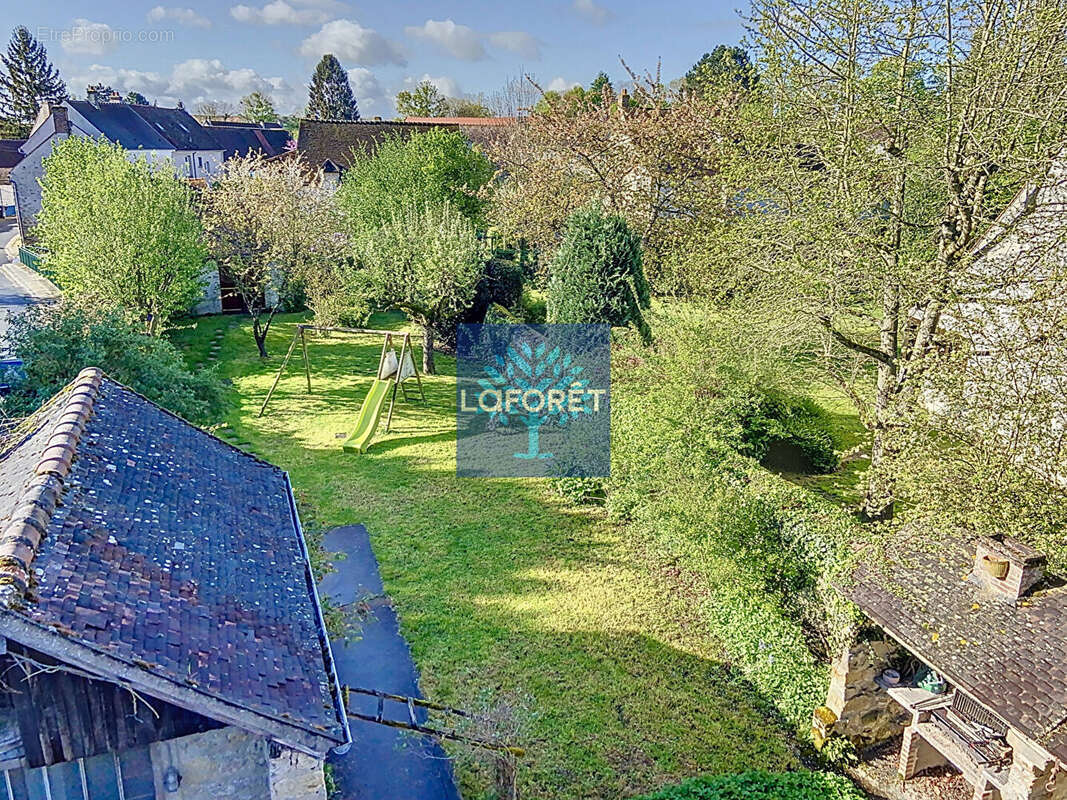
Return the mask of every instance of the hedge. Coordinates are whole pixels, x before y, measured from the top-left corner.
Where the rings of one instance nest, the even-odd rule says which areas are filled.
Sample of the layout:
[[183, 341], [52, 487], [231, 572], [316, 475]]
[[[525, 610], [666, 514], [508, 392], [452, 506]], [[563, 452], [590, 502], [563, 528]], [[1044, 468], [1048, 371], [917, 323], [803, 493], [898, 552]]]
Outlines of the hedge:
[[812, 772], [776, 773], [754, 771], [733, 775], [697, 778], [643, 797], [639, 800], [864, 800], [865, 796], [844, 777], [830, 773]]

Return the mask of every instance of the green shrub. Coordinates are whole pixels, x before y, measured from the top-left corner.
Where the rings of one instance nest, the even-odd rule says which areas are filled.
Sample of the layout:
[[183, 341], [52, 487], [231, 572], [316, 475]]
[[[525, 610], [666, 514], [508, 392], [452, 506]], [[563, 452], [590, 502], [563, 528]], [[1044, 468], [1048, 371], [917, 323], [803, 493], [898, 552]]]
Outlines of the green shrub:
[[641, 800], [864, 800], [865, 795], [847, 779], [837, 774], [816, 772], [774, 773], [758, 771], [737, 774], [697, 778], [643, 797]]
[[546, 300], [542, 292], [527, 286], [523, 290], [519, 303], [518, 313], [524, 323], [531, 324], [545, 324], [547, 317]]
[[840, 643], [853, 626], [852, 608], [833, 590], [833, 581], [847, 566], [852, 524], [848, 514], [767, 470], [745, 454], [753, 440], [752, 411], [772, 387], [753, 394], [753, 381], [716, 363], [707, 313], [674, 306], [654, 312], [657, 340], [654, 349], [621, 339], [612, 355], [612, 472], [608, 494], [608, 510], [660, 560], [685, 574], [686, 585], [699, 585], [707, 601], [698, 607], [703, 620], [723, 646], [729, 661], [791, 727], [799, 732], [808, 730], [813, 708], [824, 701], [827, 682], [826, 654]]
[[222, 394], [221, 385], [212, 370], [190, 371], [178, 350], [168, 341], [144, 334], [117, 311], [95, 313], [62, 305], [33, 307], [13, 321], [5, 338], [11, 352], [23, 360], [25, 378], [5, 400], [5, 411], [18, 415], [28, 414], [65, 385], [87, 366], [98, 366], [111, 378], [126, 385], [165, 408], [191, 421], [206, 421], [220, 409]]
[[553, 323], [604, 323], [614, 326], [635, 326], [646, 343], [651, 339], [651, 332], [641, 311], [650, 307], [649, 289], [641, 265], [641, 247], [639, 237], [631, 231], [623, 218], [605, 215], [599, 206], [589, 206], [574, 213], [569, 220], [561, 244], [550, 265], [547, 292], [547, 320]]

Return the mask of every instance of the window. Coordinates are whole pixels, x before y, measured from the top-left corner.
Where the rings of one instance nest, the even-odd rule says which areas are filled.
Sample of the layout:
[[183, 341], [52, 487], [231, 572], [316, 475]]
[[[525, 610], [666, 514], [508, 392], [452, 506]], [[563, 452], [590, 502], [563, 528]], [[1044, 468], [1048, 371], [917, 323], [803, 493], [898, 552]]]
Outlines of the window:
[[4, 770], [0, 789], [0, 800], [155, 800], [153, 772], [149, 749], [144, 747], [117, 754], [109, 753], [41, 768]]

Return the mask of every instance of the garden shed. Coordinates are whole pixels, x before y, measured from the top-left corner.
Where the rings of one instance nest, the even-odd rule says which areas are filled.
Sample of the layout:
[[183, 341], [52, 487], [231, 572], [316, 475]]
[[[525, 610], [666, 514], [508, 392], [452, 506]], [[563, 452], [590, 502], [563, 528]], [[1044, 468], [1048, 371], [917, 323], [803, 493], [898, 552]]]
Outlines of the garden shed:
[[983, 537], [972, 543], [953, 538], [932, 545], [928, 538], [917, 537], [897, 548], [881, 563], [860, 565], [845, 593], [883, 633], [884, 637], [853, 644], [835, 661], [827, 705], [834, 715], [833, 730], [860, 744], [870, 744], [903, 734], [898, 771], [905, 781], [931, 767], [950, 765], [959, 770], [974, 789], [975, 800], [1060, 800], [1067, 797], [1067, 590], [1062, 579], [1046, 574], [1046, 556], [1011, 538]]

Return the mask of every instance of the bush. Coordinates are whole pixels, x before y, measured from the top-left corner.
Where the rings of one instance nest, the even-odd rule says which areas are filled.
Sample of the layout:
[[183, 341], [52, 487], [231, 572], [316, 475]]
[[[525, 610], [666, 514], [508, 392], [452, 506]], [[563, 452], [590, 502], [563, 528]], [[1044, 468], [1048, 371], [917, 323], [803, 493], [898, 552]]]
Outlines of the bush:
[[89, 306], [121, 309], [146, 332], [159, 335], [173, 315], [187, 311], [202, 297], [207, 254], [201, 224], [195, 212], [189, 184], [176, 179], [169, 164], [156, 164], [140, 156], [134, 157], [118, 145], [82, 136], [73, 136], [59, 141], [45, 161], [41, 211], [35, 232], [47, 254], [46, 268], [69, 298]]
[[642, 269], [640, 240], [621, 217], [608, 216], [596, 205], [574, 212], [569, 221], [562, 242], [550, 265], [547, 295], [547, 319], [553, 323], [604, 323], [614, 326], [635, 326], [646, 343], [652, 335], [641, 311], [650, 307], [649, 289]]
[[739, 774], [697, 778], [646, 796], [640, 800], [864, 800], [865, 795], [848, 780], [840, 775], [816, 772], [772, 773], [760, 771], [753, 771]]
[[23, 360], [25, 377], [5, 400], [6, 411], [16, 415], [28, 414], [57, 392], [87, 366], [97, 366], [113, 379], [126, 385], [165, 408], [191, 421], [206, 421], [220, 409], [222, 396], [221, 385], [212, 371], [189, 371], [181, 354], [170, 342], [141, 333], [138, 326], [128, 321], [117, 311], [94, 314], [78, 308], [58, 305], [31, 308], [13, 321], [5, 339], [12, 352]]
[[608, 510], [648, 547], [649, 552], [703, 590], [702, 619], [721, 643], [729, 660], [787, 724], [799, 733], [809, 729], [812, 709], [824, 700], [827, 683], [826, 655], [848, 635], [854, 622], [851, 607], [834, 591], [833, 580], [846, 569], [852, 522], [846, 513], [761, 467], [746, 451], [759, 434], [745, 427], [762, 401], [742, 373], [722, 369], [708, 343], [716, 340], [707, 314], [673, 306], [656, 315], [658, 338], [654, 350], [624, 340], [614, 349], [612, 368], [612, 472], [608, 494]]

